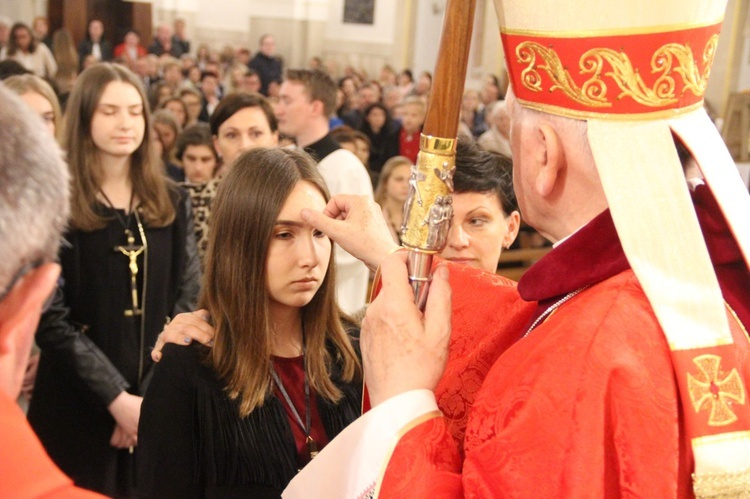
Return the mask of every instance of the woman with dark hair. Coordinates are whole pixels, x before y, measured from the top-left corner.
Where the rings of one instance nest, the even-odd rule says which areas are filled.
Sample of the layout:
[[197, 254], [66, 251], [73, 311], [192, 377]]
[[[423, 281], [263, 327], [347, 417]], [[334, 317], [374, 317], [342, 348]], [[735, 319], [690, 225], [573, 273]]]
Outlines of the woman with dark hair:
[[517, 202], [513, 188], [512, 161], [505, 156], [484, 150], [472, 141], [462, 139], [457, 142], [456, 161], [456, 170], [453, 178], [454, 190], [452, 195], [454, 215], [446, 246], [440, 255], [445, 259], [479, 268], [492, 273], [496, 272], [501, 252], [511, 246], [519, 232], [520, 224], [520, 216]]
[[240, 153], [246, 150], [257, 147], [272, 147], [278, 144], [278, 123], [270, 103], [263, 95], [238, 92], [224, 97], [211, 115], [209, 122], [214, 139], [217, 152], [222, 161], [222, 168], [221, 173], [225, 173]]
[[399, 74], [397, 84], [403, 100], [405, 98], [413, 92], [414, 88], [414, 83], [413, 74], [410, 69], [403, 69]]
[[101, 63], [82, 72], [71, 93], [63, 139], [71, 175], [71, 226], [65, 237], [68, 244], [60, 251], [61, 284], [52, 307], [43, 315], [35, 338], [42, 352], [28, 419], [51, 457], [79, 485], [114, 497], [131, 497], [134, 493], [134, 467], [140, 406], [152, 362], [148, 353], [167, 317], [194, 309], [199, 288], [200, 272], [192, 236], [188, 195], [164, 177], [151, 150], [150, 114], [138, 77], [120, 65]]
[[358, 356], [342, 324], [340, 313], [335, 303], [335, 268], [331, 241], [300, 218], [302, 208], [323, 211], [330, 195], [313, 159], [301, 151], [260, 148], [241, 154], [228, 174], [215, 199], [204, 285], [200, 302], [212, 319], [215, 335], [212, 349], [196, 343], [188, 346], [166, 345], [143, 404], [140, 426], [139, 494], [143, 497], [278, 497], [290, 480], [331, 439], [360, 414], [362, 379]]
[[105, 62], [113, 60], [112, 44], [104, 37], [104, 25], [102, 21], [98, 19], [92, 19], [88, 25], [86, 38], [80, 42], [78, 49], [82, 65], [87, 57], [92, 55], [95, 62]]
[[209, 123], [216, 151], [220, 161], [220, 165], [213, 179], [204, 184], [185, 184], [191, 194], [199, 255], [204, 258], [208, 243], [209, 225], [209, 216], [211, 212], [211, 204], [215, 196], [222, 178], [229, 169], [236, 158], [244, 151], [258, 147], [276, 147], [278, 143], [278, 122], [268, 100], [260, 94], [238, 92], [226, 96], [221, 100], [212, 114]]
[[44, 43], [38, 43], [34, 38], [30, 28], [26, 25], [20, 22], [13, 25], [10, 32], [7, 48], [3, 47], [0, 51], [0, 60], [10, 59], [18, 62], [27, 69], [37, 75], [43, 78], [53, 78], [57, 72], [58, 68], [57, 64], [49, 48]]
[[399, 142], [400, 124], [390, 118], [390, 115], [386, 107], [381, 103], [374, 103], [367, 107], [364, 112], [364, 117], [361, 130], [370, 140], [371, 146], [369, 161], [369, 167], [373, 174], [374, 179], [376, 180], [386, 161], [392, 157], [399, 155], [399, 150], [400, 146]]

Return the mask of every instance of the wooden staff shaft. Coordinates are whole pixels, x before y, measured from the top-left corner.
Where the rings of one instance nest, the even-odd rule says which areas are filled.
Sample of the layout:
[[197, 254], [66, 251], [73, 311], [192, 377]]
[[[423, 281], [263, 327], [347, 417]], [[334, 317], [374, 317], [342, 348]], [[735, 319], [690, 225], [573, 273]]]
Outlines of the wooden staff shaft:
[[444, 18], [441, 39], [423, 131], [424, 135], [446, 138], [456, 138], [471, 41], [476, 0], [448, 0]]
[[445, 245], [453, 214], [450, 196], [452, 190], [452, 176], [455, 169], [455, 146], [470, 47], [476, 0], [449, 0], [446, 7], [443, 28], [425, 122], [420, 140], [420, 152], [410, 178], [410, 193], [405, 211], [402, 243], [409, 249], [408, 270], [416, 302], [420, 308], [424, 309], [430, 282], [433, 256], [441, 251]]

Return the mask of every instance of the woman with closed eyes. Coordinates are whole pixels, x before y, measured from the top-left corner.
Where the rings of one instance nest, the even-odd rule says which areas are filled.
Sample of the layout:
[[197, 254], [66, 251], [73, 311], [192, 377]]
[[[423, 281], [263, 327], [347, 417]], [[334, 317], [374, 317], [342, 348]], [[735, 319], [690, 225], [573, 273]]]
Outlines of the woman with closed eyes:
[[114, 497], [132, 497], [135, 493], [135, 461], [138, 451], [138, 418], [152, 363], [148, 351], [168, 316], [194, 309], [200, 278], [187, 194], [161, 174], [156, 158], [152, 157], [149, 131], [150, 121], [146, 98], [137, 77], [123, 66], [102, 63], [83, 71], [71, 92], [63, 141], [71, 173], [71, 219], [59, 257], [63, 271], [54, 303], [43, 316], [35, 337], [42, 353], [28, 418], [52, 459], [80, 486]]

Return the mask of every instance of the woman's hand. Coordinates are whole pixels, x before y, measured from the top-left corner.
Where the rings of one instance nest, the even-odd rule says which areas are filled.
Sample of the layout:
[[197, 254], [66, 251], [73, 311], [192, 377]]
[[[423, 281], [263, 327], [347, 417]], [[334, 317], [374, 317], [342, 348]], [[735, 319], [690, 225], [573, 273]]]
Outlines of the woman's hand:
[[[141, 405], [143, 398], [123, 391], [109, 404], [108, 409], [111, 414], [114, 418], [117, 424], [115, 431], [111, 439], [111, 443], [115, 441], [117, 436], [118, 443], [127, 436], [131, 442], [137, 440], [138, 425]], [[133, 442], [124, 447], [134, 446]], [[121, 436], [124, 431], [125, 437]], [[117, 427], [121, 430], [118, 432]]]
[[110, 446], [120, 449], [125, 449], [135, 447], [137, 444], [137, 436], [128, 435], [128, 433], [118, 424], [117, 424], [111, 437], [110, 442]]
[[189, 345], [193, 341], [197, 341], [202, 344], [208, 346], [212, 346], [215, 333], [213, 326], [208, 323], [209, 315], [207, 310], [203, 309], [188, 313], [178, 314], [164, 329], [159, 335], [156, 343], [150, 355], [155, 363], [161, 359], [162, 354], [161, 350], [166, 343], [172, 343], [182, 345]]

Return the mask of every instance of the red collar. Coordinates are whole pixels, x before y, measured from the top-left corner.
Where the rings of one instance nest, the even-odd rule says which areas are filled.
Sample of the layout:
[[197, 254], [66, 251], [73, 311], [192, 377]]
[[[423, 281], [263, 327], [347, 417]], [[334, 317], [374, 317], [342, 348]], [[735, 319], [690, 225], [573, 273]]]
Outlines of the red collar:
[[523, 300], [543, 302], [554, 299], [585, 286], [593, 285], [630, 268], [619, 241], [609, 210], [606, 210], [557, 247], [548, 253], [528, 270], [519, 281], [518, 290]]
[[[518, 292], [525, 301], [539, 301], [537, 309], [531, 318], [532, 322], [552, 303], [563, 296], [582, 287], [596, 284], [630, 268], [619, 241], [610, 212], [606, 210], [532, 266], [519, 281]], [[725, 299], [734, 309], [744, 324], [750, 324], [750, 274], [738, 246], [710, 189], [704, 185], [700, 185], [691, 194], [699, 222]]]

